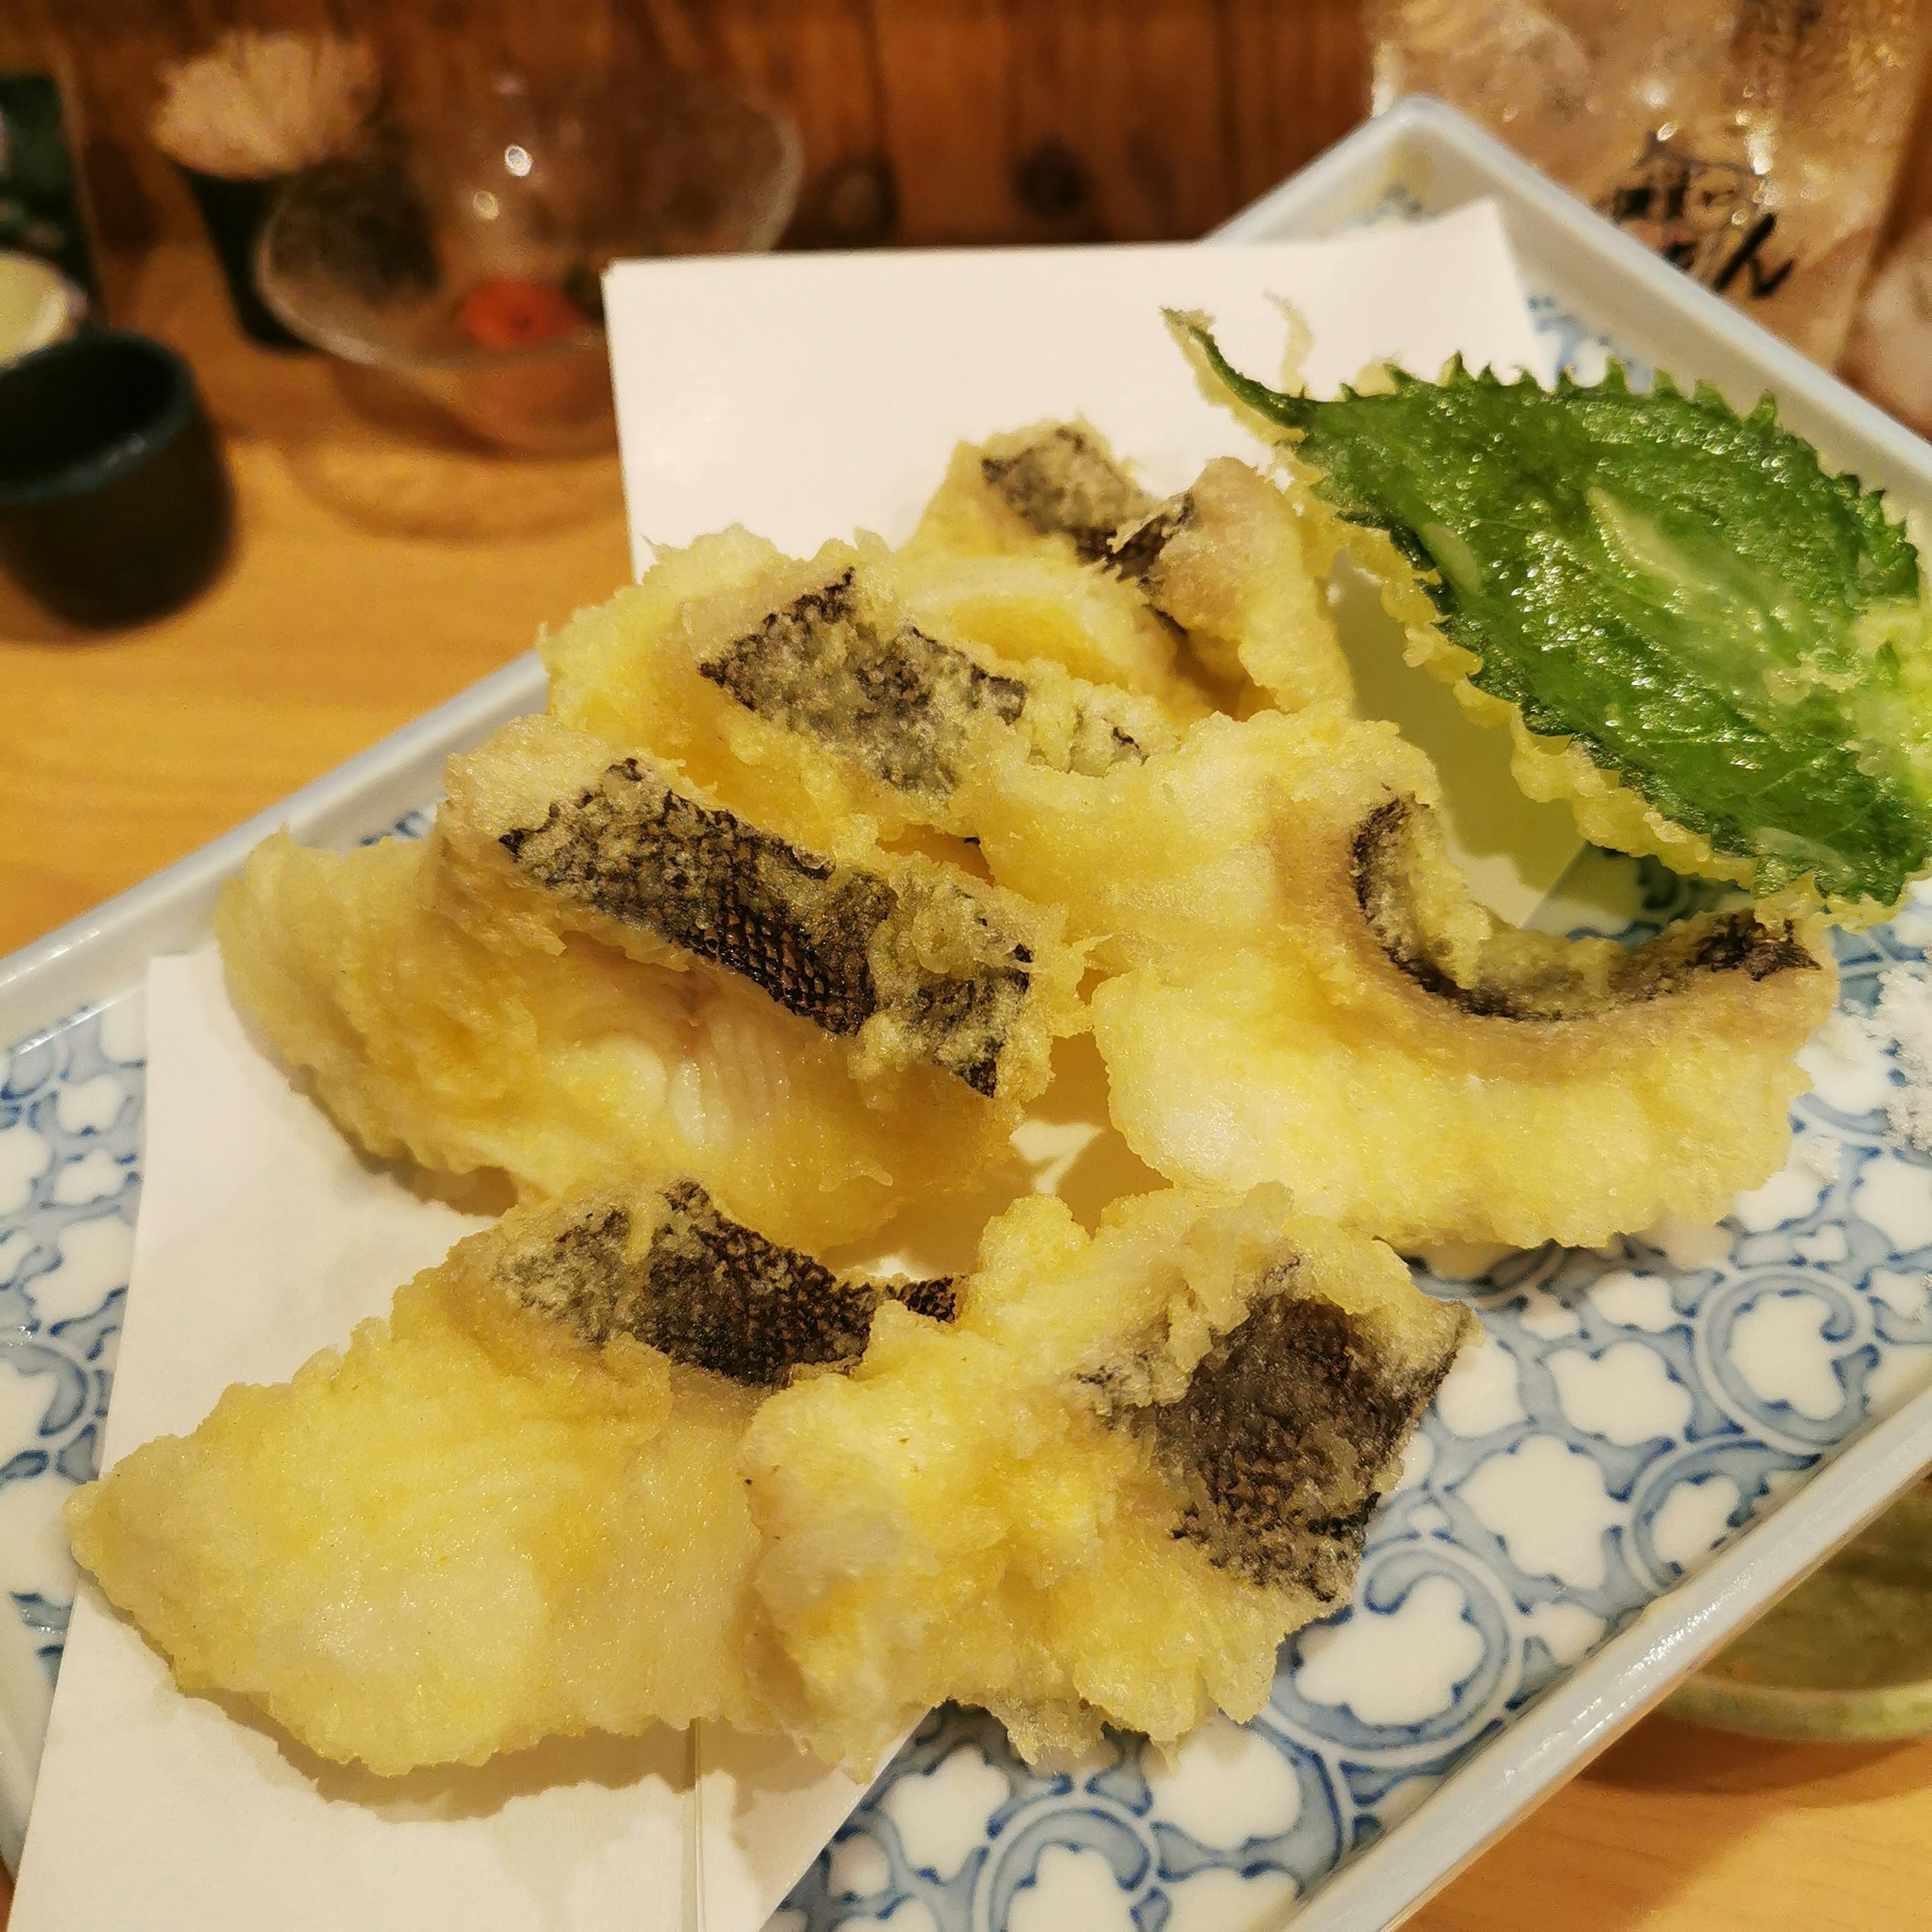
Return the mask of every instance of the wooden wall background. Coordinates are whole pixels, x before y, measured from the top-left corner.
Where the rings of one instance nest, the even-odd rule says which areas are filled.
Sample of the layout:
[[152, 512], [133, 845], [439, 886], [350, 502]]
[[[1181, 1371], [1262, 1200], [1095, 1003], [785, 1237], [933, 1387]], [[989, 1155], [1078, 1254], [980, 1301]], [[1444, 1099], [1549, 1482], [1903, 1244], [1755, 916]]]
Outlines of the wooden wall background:
[[[161, 234], [194, 232], [190, 206], [145, 135], [159, 66], [236, 26], [358, 31], [370, 38], [399, 94], [430, 100], [507, 62], [534, 71], [728, 65], [795, 116], [807, 147], [806, 190], [791, 240], [806, 245], [1187, 238], [1197, 236], [1345, 134], [1366, 111], [1369, 61], [1354, 0], [0, 0], [0, 62], [57, 60], [73, 78], [86, 128], [85, 162], [102, 238], [110, 253], [137, 253]], [[1892, 225], [1932, 212], [1932, 128], [1922, 121]]]

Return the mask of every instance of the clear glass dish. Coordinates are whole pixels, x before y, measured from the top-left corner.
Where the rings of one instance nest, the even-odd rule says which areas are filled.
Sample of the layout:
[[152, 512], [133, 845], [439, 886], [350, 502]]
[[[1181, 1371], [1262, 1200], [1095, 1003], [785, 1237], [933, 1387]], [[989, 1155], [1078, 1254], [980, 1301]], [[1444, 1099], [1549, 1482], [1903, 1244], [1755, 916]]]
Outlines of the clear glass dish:
[[615, 440], [598, 278], [617, 258], [764, 250], [776, 242], [796, 205], [802, 161], [798, 136], [788, 120], [755, 106], [730, 82], [705, 76], [665, 76], [643, 88], [602, 82], [546, 90], [521, 76], [503, 76], [478, 100], [387, 135], [365, 154], [317, 167], [293, 178], [265, 226], [256, 250], [256, 279], [267, 305], [292, 332], [321, 350], [399, 381], [487, 442], [510, 450], [557, 456], [607, 447]]

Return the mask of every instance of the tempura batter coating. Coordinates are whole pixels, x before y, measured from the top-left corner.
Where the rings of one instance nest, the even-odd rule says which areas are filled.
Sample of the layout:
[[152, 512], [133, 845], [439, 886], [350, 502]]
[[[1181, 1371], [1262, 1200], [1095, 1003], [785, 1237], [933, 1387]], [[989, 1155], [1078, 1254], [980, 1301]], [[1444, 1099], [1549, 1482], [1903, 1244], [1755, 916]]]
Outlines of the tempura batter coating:
[[854, 1076], [866, 1081], [920, 1065], [943, 1068], [1012, 1114], [1045, 1089], [1052, 1037], [1078, 1030], [1079, 955], [1060, 944], [1060, 916], [924, 856], [885, 855], [848, 830], [832, 854], [810, 852], [758, 828], [638, 754], [617, 759], [603, 741], [535, 717], [513, 722], [475, 752], [452, 760], [433, 841], [436, 878], [454, 917], [485, 940], [500, 935], [554, 953], [570, 932], [585, 933], [640, 962], [745, 980], [830, 1036], [850, 1038]]
[[907, 546], [893, 556], [890, 570], [898, 595], [914, 625], [963, 641], [1012, 663], [1051, 661], [1086, 682], [1112, 685], [1153, 698], [1175, 719], [1185, 722], [1212, 709], [1207, 694], [1182, 670], [1184, 639], [1141, 589], [1105, 563], [1084, 564], [1045, 542], [1020, 554], [964, 556]]
[[[1085, 598], [1063, 597], [1057, 626], [1016, 616], [1028, 649], [1001, 643], [998, 615], [982, 619], [976, 632], [1007, 656], [1050, 656], [1083, 677], [1159, 692], [1184, 718], [1196, 709], [1174, 700], [1175, 682], [1150, 682], [1126, 636], [1161, 637], [1168, 664], [1175, 647], [1218, 682], [1238, 712], [1265, 702], [1291, 710], [1310, 703], [1352, 704], [1353, 685], [1293, 503], [1285, 491], [1232, 458], [1213, 460], [1186, 492], [1159, 504], [1135, 482], [1090, 424], [1044, 423], [956, 450], [946, 478], [901, 555], [902, 568], [973, 559], [1034, 566], [1090, 580]], [[1054, 639], [1076, 615], [1088, 635], [1085, 647]]]
[[676, 764], [692, 783], [724, 797], [740, 812], [783, 836], [821, 850], [851, 833], [854, 820], [884, 807], [881, 832], [894, 832], [906, 816], [881, 790], [855, 778], [841, 760], [815, 754], [744, 708], [697, 670], [706, 653], [756, 622], [780, 598], [809, 587], [811, 574], [766, 540], [736, 526], [680, 550], [663, 549], [642, 578], [539, 640], [550, 682], [549, 715], [562, 724]]
[[[344, 855], [308, 850], [279, 836], [263, 843], [225, 893], [215, 922], [232, 993], [346, 1130], [372, 1152], [458, 1172], [500, 1168], [528, 1192], [560, 1195], [613, 1172], [686, 1172], [703, 1181], [728, 1213], [798, 1246], [829, 1245], [872, 1231], [906, 1202], [968, 1185], [1000, 1158], [1024, 1099], [1010, 1088], [989, 1098], [954, 1071], [925, 1059], [862, 1076], [862, 1037], [833, 1034], [780, 1005], [748, 978], [698, 963], [648, 963], [583, 932], [554, 930], [506, 892], [495, 907], [472, 878], [460, 892], [440, 874], [434, 848], [390, 840]], [[1046, 1001], [1060, 1026], [1078, 1019], [1064, 976]], [[1042, 974], [1070, 974], [1070, 955], [1043, 948], [1034, 964]]]
[[1112, 567], [1109, 548], [1118, 530], [1138, 524], [1155, 506], [1090, 425], [1046, 422], [955, 449], [945, 478], [926, 506], [917, 530], [895, 556], [896, 572], [910, 610], [936, 614], [955, 631], [1010, 660], [1052, 659], [1081, 678], [1154, 694], [1183, 719], [1201, 714], [1204, 700], [1179, 674], [1174, 628], [1133, 584]]
[[848, 1376], [804, 1378], [764, 1406], [747, 1437], [745, 1465], [764, 1543], [758, 1588], [799, 1681], [804, 1733], [821, 1755], [862, 1766], [930, 1704], [951, 1697], [993, 1710], [1027, 1757], [1066, 1754], [1097, 1742], [1103, 1723], [1171, 1743], [1219, 1708], [1246, 1720], [1264, 1704], [1283, 1635], [1346, 1600], [1372, 1508], [1399, 1468], [1403, 1444], [1474, 1321], [1466, 1309], [1420, 1296], [1388, 1250], [1292, 1209], [1277, 1187], [1234, 1202], [1175, 1191], [1116, 1203], [1090, 1239], [1057, 1200], [1025, 1199], [990, 1226], [950, 1328], [880, 1310], [864, 1361]]
[[1691, 920], [1637, 949], [1516, 932], [1471, 900], [1433, 818], [1437, 782], [1427, 759], [1388, 727], [1319, 710], [1199, 724], [1179, 750], [1096, 781], [1004, 772], [1002, 817], [987, 819], [982, 844], [996, 877], [1065, 908], [1108, 964], [1136, 969], [1100, 986], [1091, 1000], [1114, 1120], [1140, 1157], [1175, 1181], [1238, 1188], [1283, 1178], [1310, 1208], [1397, 1242], [1595, 1243], [1672, 1213], [1710, 1220], [1780, 1166], [1789, 1143], [1788, 1103], [1806, 1084], [1795, 1055], [1833, 1004], [1836, 970], [1820, 924], [1742, 911]]
[[509, 1216], [398, 1290], [389, 1318], [361, 1324], [345, 1352], [322, 1351], [284, 1385], [231, 1387], [194, 1435], [149, 1442], [72, 1498], [67, 1513], [77, 1558], [167, 1655], [182, 1688], [245, 1695], [314, 1751], [391, 1774], [430, 1763], [476, 1763], [549, 1736], [718, 1719], [755, 1729], [773, 1721], [752, 1679], [764, 1618], [749, 1584], [758, 1542], [736, 1464], [744, 1431], [760, 1402], [802, 1361], [837, 1366], [856, 1358], [882, 1294], [948, 1315], [952, 1285], [846, 1280], [721, 1218], [700, 1190], [686, 1182], [664, 1190], [606, 1189]]
[[730, 532], [673, 554], [602, 610], [584, 614], [547, 646], [554, 718], [681, 764], [686, 776], [734, 810], [799, 842], [826, 850], [850, 836], [855, 817], [886, 837], [916, 825], [968, 832], [955, 800], [959, 782], [991, 745], [1011, 744], [1049, 768], [1098, 770], [1178, 739], [1180, 722], [1155, 697], [1073, 678], [1053, 662], [1010, 662], [946, 628], [937, 607], [915, 614], [904, 599], [891, 555], [874, 539], [826, 545], [810, 560], [792, 560], [742, 532]]

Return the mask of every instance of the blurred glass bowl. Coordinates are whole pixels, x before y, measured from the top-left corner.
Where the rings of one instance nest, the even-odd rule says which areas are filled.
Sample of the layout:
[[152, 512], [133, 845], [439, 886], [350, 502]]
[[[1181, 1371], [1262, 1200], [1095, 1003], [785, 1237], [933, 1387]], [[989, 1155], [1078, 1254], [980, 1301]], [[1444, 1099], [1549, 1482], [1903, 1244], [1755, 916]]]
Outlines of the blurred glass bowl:
[[522, 76], [504, 76], [481, 101], [412, 128], [369, 155], [327, 164], [294, 178], [264, 229], [256, 253], [256, 280], [266, 304], [293, 333], [327, 352], [397, 380], [490, 443], [523, 452], [568, 455], [608, 446], [615, 434], [598, 290], [602, 270], [617, 258], [761, 250], [773, 244], [790, 216], [800, 184], [800, 144], [788, 121], [757, 107], [725, 80], [668, 76], [646, 86], [596, 85], [545, 90]]
[[1877, 1742], [1932, 1734], [1932, 1478], [1916, 1483], [1866, 1528], [1670, 1695], [1664, 1708], [1674, 1717], [1720, 1729], [1788, 1741]]

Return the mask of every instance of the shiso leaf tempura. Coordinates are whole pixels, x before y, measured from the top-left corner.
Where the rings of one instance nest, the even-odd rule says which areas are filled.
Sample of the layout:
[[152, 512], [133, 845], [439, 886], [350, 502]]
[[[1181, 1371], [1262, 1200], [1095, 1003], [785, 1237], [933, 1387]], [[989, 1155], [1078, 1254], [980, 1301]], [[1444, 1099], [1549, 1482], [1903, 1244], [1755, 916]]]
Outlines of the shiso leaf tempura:
[[1438, 383], [1391, 368], [1376, 394], [1346, 390], [1332, 400], [1275, 392], [1231, 366], [1201, 317], [1175, 317], [1215, 384], [1292, 439], [1292, 456], [1336, 543], [1382, 579], [1390, 610], [1408, 626], [1410, 658], [1451, 680], [1473, 716], [1513, 728], [1516, 778], [1532, 796], [1568, 798], [1586, 836], [1622, 850], [1654, 853], [1678, 870], [1734, 880], [1762, 898], [1807, 881], [1839, 919], [1863, 924], [1894, 908], [1910, 881], [1932, 866], [1932, 643], [1920, 556], [1877, 493], [1826, 470], [1812, 446], [1781, 425], [1769, 397], [1741, 416], [1708, 384], [1687, 394], [1664, 374], [1640, 391], [1615, 364], [1594, 387], [1562, 378], [1555, 392], [1451, 364]]

